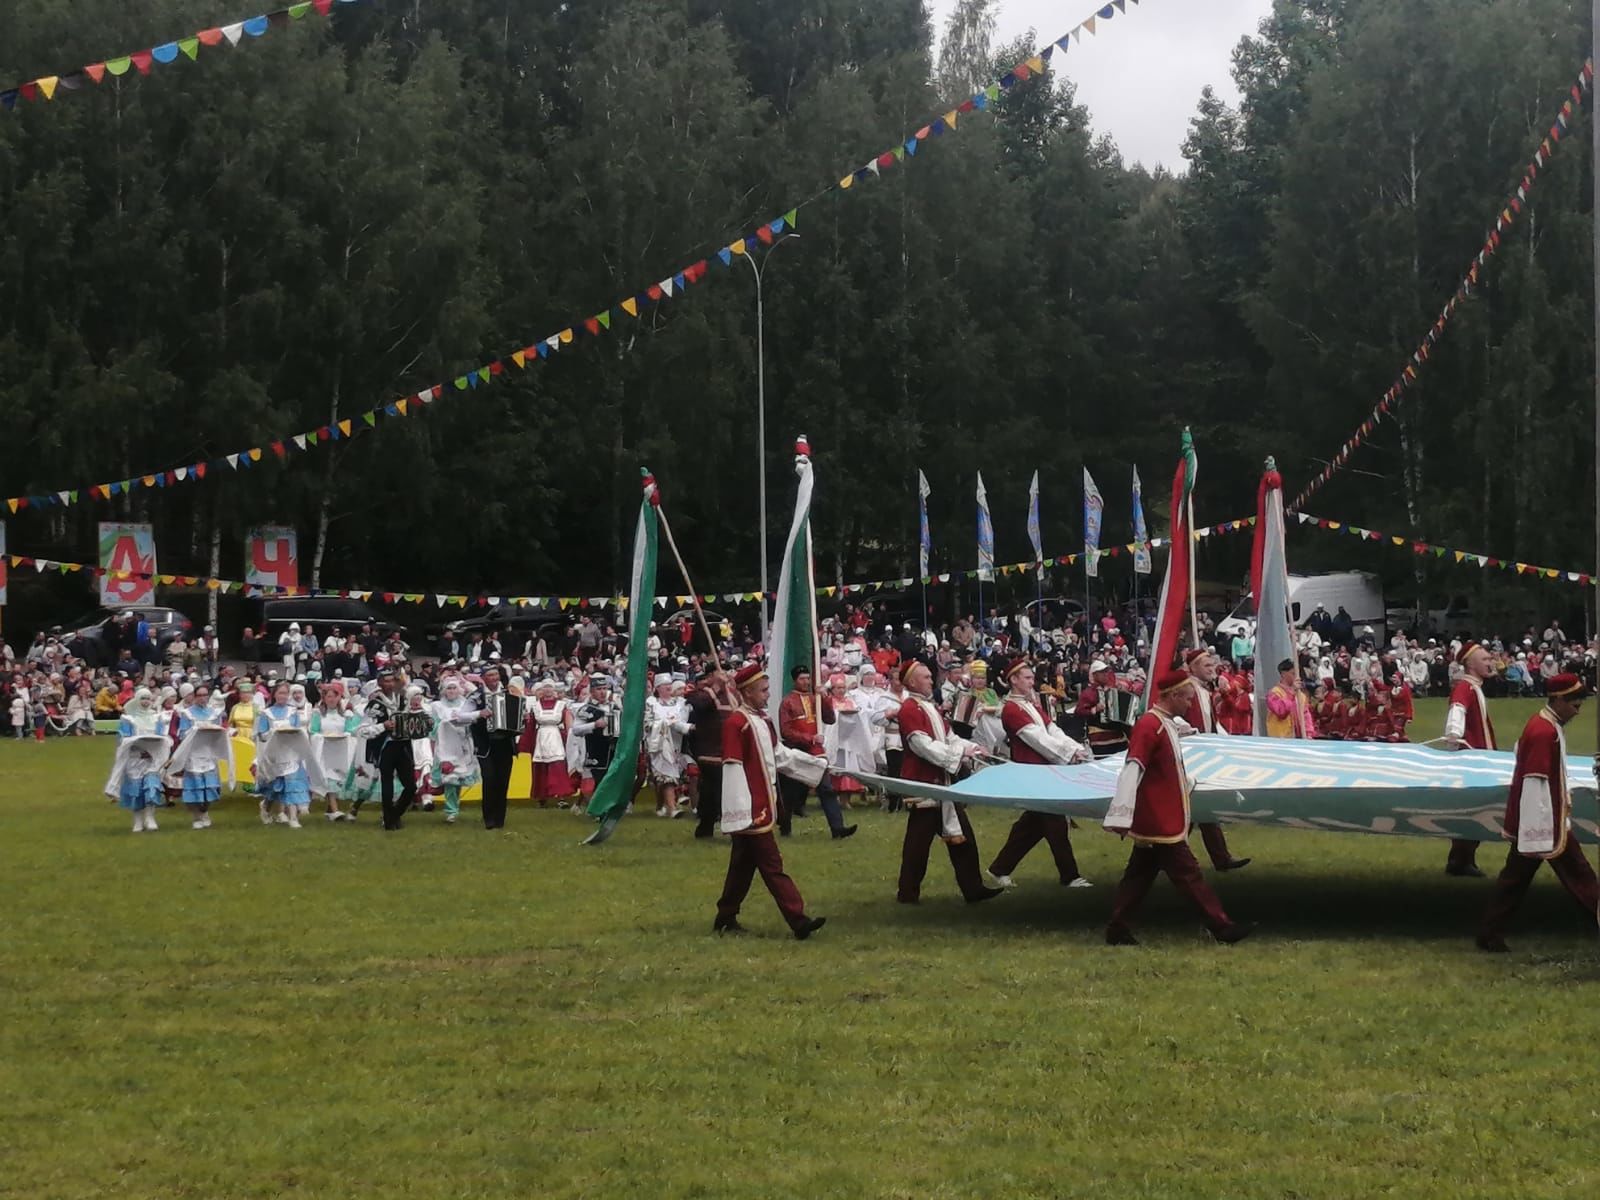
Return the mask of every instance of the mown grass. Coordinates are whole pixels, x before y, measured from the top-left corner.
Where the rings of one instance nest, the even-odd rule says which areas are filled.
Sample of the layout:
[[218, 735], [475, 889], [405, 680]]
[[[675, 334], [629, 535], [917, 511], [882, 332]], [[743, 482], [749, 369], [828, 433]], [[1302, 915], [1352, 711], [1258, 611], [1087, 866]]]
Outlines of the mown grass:
[[[160, 834], [134, 836], [99, 792], [111, 742], [0, 745], [0, 870], [9, 921], [0, 945], [0, 1195], [21, 1197], [942, 1196], [1541, 1196], [1600, 1181], [1591, 1135], [1600, 1114], [1582, 1067], [1598, 967], [1594, 931], [1545, 873], [1521, 916], [1510, 956], [1481, 956], [1470, 937], [1489, 885], [1442, 875], [1443, 842], [1250, 829], [1234, 839], [1255, 864], [1217, 884], [1237, 918], [1262, 922], [1258, 937], [1234, 949], [1211, 945], [1163, 885], [1147, 908], [1137, 950], [1107, 949], [1100, 932], [1126, 849], [1091, 827], [1076, 836], [1093, 891], [1057, 887], [1042, 848], [1018, 870], [1019, 890], [977, 909], [963, 905], [937, 856], [922, 907], [893, 903], [901, 818], [862, 811], [858, 838], [832, 843], [814, 817], [784, 847], [791, 871], [828, 927], [804, 945], [788, 939], [765, 892], [753, 894], [742, 941], [709, 936], [727, 848], [691, 842], [686, 824], [632, 818], [602, 850], [577, 846], [582, 823], [565, 813], [515, 810], [505, 835], [419, 816], [397, 837], [361, 826], [262, 829], [248, 803], [229, 803], [205, 833], [168, 814]], [[1006, 814], [974, 814], [986, 860], [1000, 844]], [[1509, 740], [1527, 706], [1499, 705], [1495, 716]], [[1436, 706], [1418, 724], [1423, 737], [1441, 722]]]

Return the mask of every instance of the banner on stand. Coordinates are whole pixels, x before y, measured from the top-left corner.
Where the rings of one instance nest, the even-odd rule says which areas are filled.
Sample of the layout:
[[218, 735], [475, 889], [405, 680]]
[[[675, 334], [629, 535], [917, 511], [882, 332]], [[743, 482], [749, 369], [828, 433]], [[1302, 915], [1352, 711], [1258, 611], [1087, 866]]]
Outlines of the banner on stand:
[[261, 526], [248, 530], [246, 549], [246, 583], [250, 585], [291, 589], [298, 588], [298, 544], [296, 531], [292, 527], [276, 526]]
[[131, 605], [153, 603], [155, 595], [156, 553], [152, 524], [100, 522], [99, 527], [99, 563], [104, 573], [100, 579], [100, 603], [104, 605]]

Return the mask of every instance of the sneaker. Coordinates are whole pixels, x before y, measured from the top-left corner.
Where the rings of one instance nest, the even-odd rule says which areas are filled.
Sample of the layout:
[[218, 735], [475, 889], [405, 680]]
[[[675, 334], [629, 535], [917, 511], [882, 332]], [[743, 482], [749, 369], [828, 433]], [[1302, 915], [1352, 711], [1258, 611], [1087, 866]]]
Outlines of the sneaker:
[[1072, 888], [1089, 888], [1093, 887], [1092, 882], [1082, 876], [1078, 876], [1068, 882], [1065, 886]]
[[457, 819], [457, 814], [453, 813], [447, 813], [444, 818], [444, 823], [448, 825], [453, 825]]
[[271, 825], [273, 822], [273, 817], [265, 800], [259, 802], [258, 807], [262, 825]]
[[325, 814], [325, 819], [331, 823], [342, 819], [343, 815], [342, 813], [329, 812]]
[[192, 823], [192, 828], [196, 830], [202, 830], [206, 828], [206, 825], [203, 819], [195, 819]]
[[213, 823], [210, 813], [205, 813], [202, 818], [204, 828], [211, 828]]
[[287, 819], [286, 824], [293, 829], [300, 829], [302, 827], [296, 815], [290, 815]]
[[988, 872], [989, 876], [994, 886], [1003, 889], [1011, 889], [1016, 886], [1012, 878], [1008, 875], [1001, 875]]
[[158, 827], [152, 810], [148, 808], [144, 810], [144, 821], [146, 830], [151, 831], [157, 831]]
[[273, 822], [277, 824], [290, 824], [290, 819], [286, 812], [278, 812], [273, 818]]
[[666, 816], [666, 810], [664, 806], [658, 806], [655, 811], [655, 816], [658, 818], [662, 818]]

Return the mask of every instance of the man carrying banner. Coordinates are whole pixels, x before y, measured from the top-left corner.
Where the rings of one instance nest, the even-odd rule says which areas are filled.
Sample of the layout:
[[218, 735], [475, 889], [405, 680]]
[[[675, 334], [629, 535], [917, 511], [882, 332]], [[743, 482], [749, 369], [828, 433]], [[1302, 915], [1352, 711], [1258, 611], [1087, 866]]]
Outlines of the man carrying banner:
[[786, 873], [774, 832], [778, 810], [777, 777], [796, 772], [813, 781], [826, 769], [825, 760], [789, 749], [781, 743], [766, 710], [771, 686], [765, 671], [759, 664], [748, 664], [734, 676], [740, 704], [722, 721], [722, 832], [731, 835], [730, 861], [712, 932], [738, 934], [746, 932], [736, 919], [755, 875], [759, 873], [797, 940], [804, 940], [824, 925], [826, 917], [808, 917], [798, 888]]
[[[1185, 720], [1200, 734], [1215, 734], [1224, 732], [1217, 722], [1217, 698], [1212, 690], [1218, 679], [1220, 662], [1207, 647], [1190, 648], [1184, 655], [1184, 671], [1194, 680], [1188, 707], [1183, 714]], [[1240, 869], [1249, 864], [1251, 858], [1235, 858], [1231, 855], [1222, 825], [1215, 822], [1198, 823], [1203, 842], [1215, 870], [1223, 871]]]
[[[1091, 754], [1045, 717], [1035, 686], [1035, 674], [1029, 661], [1021, 658], [1010, 667], [1006, 676], [1010, 687], [1000, 717], [1014, 764], [1064, 764], [1090, 762]], [[1062, 886], [1084, 889], [1093, 885], [1080, 874], [1071, 843], [1068, 820], [1064, 815], [1025, 811], [1014, 822], [1007, 841], [989, 868], [989, 874], [1000, 887], [1012, 887], [1011, 873], [1038, 841], [1045, 841], [1053, 856]]]
[[1108, 831], [1131, 836], [1136, 842], [1115, 895], [1105, 938], [1109, 946], [1137, 945], [1129, 923], [1159, 874], [1165, 872], [1177, 890], [1200, 910], [1215, 940], [1229, 945], [1249, 936], [1250, 927], [1233, 923], [1206, 882], [1187, 842], [1191, 821], [1189, 780], [1183, 764], [1177, 718], [1190, 705], [1193, 680], [1182, 670], [1163, 670], [1154, 678], [1155, 704], [1134, 725], [1126, 759], [1103, 825]]
[[[1462, 645], [1456, 657], [1464, 672], [1452, 689], [1443, 740], [1449, 747], [1490, 750], [1497, 749], [1495, 734], [1482, 689], [1482, 682], [1493, 675], [1495, 669], [1490, 652], [1477, 643], [1469, 640]], [[1481, 877], [1485, 874], [1475, 861], [1477, 841], [1468, 839], [1452, 839], [1445, 869], [1447, 875], [1459, 877]]]
[[[963, 804], [917, 797], [906, 798], [908, 815], [897, 894], [899, 903], [918, 904], [934, 837], [944, 838], [957, 882], [968, 903], [979, 903], [1000, 894], [1003, 889], [984, 886], [975, 835]], [[932, 698], [932, 675], [926, 666], [914, 660], [902, 668], [902, 678], [908, 694], [897, 719], [904, 745], [900, 774], [901, 779], [946, 786], [967, 761], [979, 754], [978, 746], [955, 735]]]
[[1505, 833], [1512, 843], [1475, 941], [1479, 949], [1498, 954], [1508, 950], [1503, 934], [1508, 921], [1517, 910], [1542, 862], [1548, 862], [1565, 889], [1592, 920], [1600, 903], [1600, 883], [1577, 842], [1570, 837], [1571, 801], [1566, 778], [1566, 747], [1563, 729], [1578, 713], [1584, 697], [1584, 685], [1576, 675], [1564, 673], [1553, 676], [1547, 683], [1547, 704], [1529, 720], [1516, 744], [1516, 761], [1504, 818]]

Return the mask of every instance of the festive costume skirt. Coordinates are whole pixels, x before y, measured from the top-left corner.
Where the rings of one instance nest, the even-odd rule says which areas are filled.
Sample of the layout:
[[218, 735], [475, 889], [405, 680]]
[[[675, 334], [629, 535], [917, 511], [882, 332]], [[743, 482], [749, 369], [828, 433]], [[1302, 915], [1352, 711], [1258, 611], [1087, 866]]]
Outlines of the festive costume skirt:
[[152, 770], [138, 778], [124, 777], [120, 785], [119, 804], [122, 808], [134, 811], [139, 811], [145, 808], [159, 806], [163, 803], [164, 791], [159, 771]]
[[303, 766], [289, 774], [259, 783], [261, 794], [265, 799], [288, 806], [309, 807], [311, 800], [309, 778]]
[[219, 801], [221, 794], [221, 781], [218, 769], [212, 768], [199, 772], [185, 772], [182, 781], [182, 802], [187, 805], [209, 805]]
[[537, 799], [563, 798], [574, 795], [578, 790], [564, 760], [549, 762], [533, 762], [532, 767], [532, 798]]

